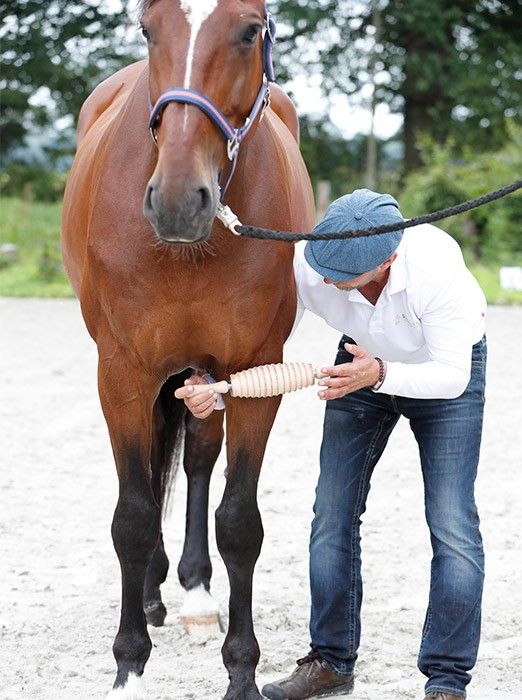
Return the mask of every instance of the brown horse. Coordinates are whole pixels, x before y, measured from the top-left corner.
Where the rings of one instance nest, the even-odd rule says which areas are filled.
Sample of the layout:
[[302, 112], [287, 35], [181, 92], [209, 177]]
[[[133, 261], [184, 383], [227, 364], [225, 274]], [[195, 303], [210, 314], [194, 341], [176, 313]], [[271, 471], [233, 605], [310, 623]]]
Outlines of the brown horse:
[[[150, 0], [143, 2], [141, 22], [149, 44], [149, 59], [125, 68], [97, 88], [84, 105], [79, 120], [77, 154], [68, 180], [63, 211], [63, 258], [70, 280], [79, 298], [86, 325], [97, 345], [99, 356], [98, 384], [102, 407], [108, 425], [119, 481], [119, 494], [111, 532], [123, 575], [120, 625], [113, 648], [118, 668], [113, 693], [119, 697], [142, 697], [139, 682], [152, 647], [146, 623], [161, 625], [166, 613], [159, 590], [169, 568], [161, 533], [161, 516], [171, 468], [185, 427], [184, 466], [189, 480], [186, 540], [178, 572], [184, 588], [209, 590], [211, 573], [207, 536], [208, 484], [223, 438], [223, 413], [217, 411], [205, 422], [186, 417], [183, 404], [173, 394], [194, 371], [207, 371], [220, 381], [238, 370], [282, 360], [282, 348], [294, 322], [296, 299], [292, 268], [293, 249], [290, 245], [237, 238], [215, 218], [219, 201], [219, 188], [230, 167], [226, 143], [216, 126], [198, 106], [169, 101], [155, 122], [157, 145], [148, 137], [149, 106], [174, 85], [197, 91], [216, 104], [235, 130], [247, 120], [263, 80], [263, 52], [266, 18], [263, 0]], [[252, 621], [252, 575], [264, 535], [257, 503], [257, 483], [267, 440], [279, 405], [279, 399], [226, 399], [227, 435], [227, 484], [216, 517], [217, 541], [230, 581], [229, 626], [222, 652], [230, 681], [226, 699], [248, 700], [261, 698], [254, 679], [259, 652]], [[309, 230], [315, 220], [309, 179], [298, 149], [296, 112], [287, 97], [273, 85], [271, 105], [255, 116], [239, 152], [236, 171], [224, 200], [243, 222], [276, 229]]]

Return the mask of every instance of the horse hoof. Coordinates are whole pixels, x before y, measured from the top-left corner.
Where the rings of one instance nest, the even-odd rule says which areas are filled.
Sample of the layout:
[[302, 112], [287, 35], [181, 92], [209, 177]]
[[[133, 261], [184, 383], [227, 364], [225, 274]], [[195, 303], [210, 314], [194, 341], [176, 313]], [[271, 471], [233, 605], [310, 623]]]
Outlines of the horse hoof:
[[147, 697], [143, 680], [141, 676], [130, 673], [126, 683], [124, 686], [113, 688], [107, 696], [107, 700], [146, 700]]
[[160, 601], [156, 601], [146, 605], [144, 608], [147, 624], [155, 627], [159, 627], [163, 626], [167, 613], [165, 605]]
[[219, 614], [218, 606], [204, 586], [200, 584], [197, 588], [187, 591], [180, 613], [180, 619], [183, 626], [189, 635], [199, 637], [208, 637], [220, 634], [223, 630]]
[[229, 690], [224, 697], [224, 700], [264, 700], [263, 696], [261, 695], [256, 687], [255, 687], [250, 690], [242, 690], [238, 692]]

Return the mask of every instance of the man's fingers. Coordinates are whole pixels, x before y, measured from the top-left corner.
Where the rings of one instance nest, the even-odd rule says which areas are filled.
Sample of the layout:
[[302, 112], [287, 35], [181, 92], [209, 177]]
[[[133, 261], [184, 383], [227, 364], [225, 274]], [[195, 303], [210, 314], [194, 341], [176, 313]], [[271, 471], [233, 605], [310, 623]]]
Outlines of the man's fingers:
[[204, 378], [199, 375], [195, 374], [185, 380], [184, 384], [187, 386], [197, 385], [208, 384], [208, 383]]
[[186, 399], [190, 397], [191, 396], [192, 388], [190, 387], [183, 387], [176, 390], [176, 397], [177, 397], [181, 399]]
[[209, 394], [215, 395], [217, 393], [212, 389], [212, 385], [205, 382], [203, 384], [208, 387], [208, 391], [198, 391], [196, 394], [194, 391], [194, 385], [190, 385], [182, 387], [176, 390], [175, 395], [177, 398], [194, 400], [198, 400], [202, 397], [208, 398]]
[[347, 388], [339, 389], [334, 389], [330, 388], [330, 389], [323, 390], [318, 393], [318, 395], [321, 400], [330, 400], [344, 396], [348, 393]]
[[194, 416], [199, 419], [204, 419], [211, 415], [215, 408], [216, 402], [215, 397], [211, 402], [197, 408], [197, 410], [193, 411]]
[[321, 373], [330, 376], [345, 376], [349, 374], [353, 370], [352, 363], [344, 363], [331, 367], [326, 367], [321, 369]]
[[216, 404], [217, 400], [217, 396], [215, 395], [202, 402], [199, 402], [197, 406], [193, 405], [195, 400], [188, 401], [186, 402], [187, 406], [191, 412], [195, 417], [199, 419], [203, 419], [207, 417], [214, 411]]
[[197, 419], [200, 420], [204, 420], [210, 416], [213, 412], [213, 409], [209, 409], [209, 410], [202, 414], [194, 414]]
[[196, 397], [201, 395], [197, 395], [193, 397], [193, 385], [187, 385], [185, 386], [180, 388], [176, 390], [175, 394], [177, 398], [184, 399], [188, 399], [192, 397], [195, 399]]
[[193, 393], [193, 387], [197, 385], [208, 385], [210, 390], [210, 384], [202, 377], [198, 375], [193, 375], [184, 381], [184, 386], [177, 389], [175, 392], [176, 399], [177, 398], [185, 400], [190, 398]]
[[317, 383], [321, 386], [335, 388], [340, 388], [344, 387], [349, 390], [350, 386], [350, 382], [347, 382], [347, 376], [338, 377], [337, 378], [331, 377], [322, 379]]
[[347, 351], [355, 357], [363, 357], [367, 355], [368, 354], [366, 350], [360, 346], [353, 344], [345, 343], [344, 346]]
[[207, 406], [215, 403], [217, 399], [216, 393], [211, 390], [202, 394], [198, 394], [195, 396], [187, 399], [187, 404], [191, 410], [195, 409], [200, 410]]

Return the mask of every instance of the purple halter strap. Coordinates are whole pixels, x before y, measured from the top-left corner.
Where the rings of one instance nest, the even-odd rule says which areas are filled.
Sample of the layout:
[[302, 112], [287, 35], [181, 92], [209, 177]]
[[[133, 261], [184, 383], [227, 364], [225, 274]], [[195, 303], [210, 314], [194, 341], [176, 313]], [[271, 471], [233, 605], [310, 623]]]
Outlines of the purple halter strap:
[[269, 105], [270, 94], [269, 83], [275, 81], [275, 76], [272, 55], [276, 32], [276, 24], [265, 3], [265, 30], [262, 49], [263, 71], [263, 78], [261, 86], [251, 111], [243, 126], [236, 129], [212, 100], [196, 90], [191, 90], [183, 88], [171, 88], [162, 93], [151, 110], [149, 125], [151, 135], [155, 143], [157, 143], [156, 129], [157, 123], [165, 107], [171, 102], [175, 102], [195, 106], [205, 113], [222, 133], [227, 142], [227, 151], [231, 166], [225, 183], [221, 189], [221, 198], [222, 200], [235, 172], [239, 150], [241, 143], [248, 133], [260, 112]]

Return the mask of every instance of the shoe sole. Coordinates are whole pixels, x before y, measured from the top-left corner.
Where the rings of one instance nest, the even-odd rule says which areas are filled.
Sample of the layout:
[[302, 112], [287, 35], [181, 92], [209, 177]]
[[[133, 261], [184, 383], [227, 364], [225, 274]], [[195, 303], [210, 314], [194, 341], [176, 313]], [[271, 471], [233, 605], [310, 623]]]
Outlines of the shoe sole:
[[[339, 695], [348, 695], [352, 693], [354, 689], [354, 682], [353, 680], [345, 684], [333, 686], [324, 689], [319, 693], [313, 695], [309, 695], [301, 700], [312, 700]], [[269, 700], [292, 700], [281, 688], [275, 685], [267, 684], [261, 691], [263, 696]]]

